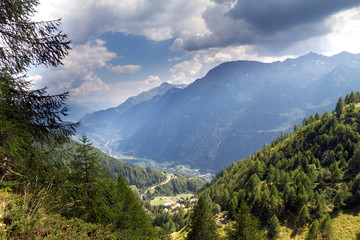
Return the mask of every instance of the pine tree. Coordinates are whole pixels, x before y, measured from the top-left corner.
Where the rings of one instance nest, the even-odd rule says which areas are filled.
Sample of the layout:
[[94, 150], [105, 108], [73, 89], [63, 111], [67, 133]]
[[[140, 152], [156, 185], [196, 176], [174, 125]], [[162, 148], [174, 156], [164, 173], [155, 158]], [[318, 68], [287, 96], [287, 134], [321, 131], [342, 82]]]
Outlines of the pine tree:
[[68, 35], [59, 32], [60, 20], [36, 22], [32, 21], [32, 17], [36, 12], [35, 8], [39, 4], [39, 0], [2, 0], [0, 3], [0, 44], [0, 69], [6, 69], [12, 74], [17, 74], [22, 72], [31, 65], [37, 65], [56, 66], [62, 63], [61, 61], [68, 53], [70, 41], [66, 40]]
[[206, 196], [201, 195], [199, 199], [192, 212], [190, 223], [190, 230], [188, 234], [186, 239], [191, 240], [214, 240], [218, 239], [218, 235], [216, 231], [216, 224], [212, 214], [211, 199]]
[[320, 225], [318, 220], [316, 218], [312, 224], [311, 224], [308, 232], [306, 238], [306, 240], [314, 240], [318, 238]]
[[336, 116], [340, 117], [339, 116], [341, 115], [344, 104], [344, 101], [342, 97], [340, 96], [337, 102], [335, 109]]
[[309, 212], [308, 207], [304, 204], [301, 209], [299, 213], [299, 217], [298, 222], [299, 226], [301, 227], [305, 226], [310, 219], [310, 216]]
[[236, 196], [233, 196], [230, 201], [228, 210], [229, 214], [229, 217], [232, 218], [233, 218], [236, 213], [236, 212], [238, 205], [238, 200]]
[[333, 235], [332, 222], [331, 218], [329, 214], [325, 214], [327, 215], [323, 215], [323, 217], [321, 217], [320, 224], [320, 230], [322, 234], [322, 238], [325, 239], [332, 239]]
[[350, 160], [349, 163], [349, 170], [354, 173], [358, 173], [360, 170], [360, 145], [357, 145], [355, 148], [353, 156]]
[[234, 240], [255, 240], [260, 239], [262, 238], [259, 229], [259, 222], [257, 218], [250, 214], [250, 208], [247, 206], [245, 202], [241, 202], [239, 209], [237, 214], [235, 214], [235, 224], [231, 227], [227, 229], [227, 235], [229, 239]]
[[269, 227], [268, 230], [268, 235], [270, 239], [276, 239], [278, 236], [280, 232], [280, 224], [278, 219], [276, 215], [274, 214], [270, 221]]
[[139, 198], [131, 189], [122, 175], [119, 175], [118, 180], [114, 189], [110, 196], [112, 197], [109, 208], [109, 215], [112, 217], [108, 220], [114, 225], [116, 231], [121, 231], [123, 235], [121, 239], [156, 239], [156, 234], [149, 221], [146, 213], [142, 203]]
[[101, 170], [100, 161], [97, 154], [94, 150], [90, 141], [86, 135], [82, 135], [80, 139], [80, 144], [76, 150], [76, 154], [73, 159], [71, 163], [72, 170], [72, 174], [73, 178], [82, 183], [88, 185], [92, 182], [94, 182], [96, 177], [100, 174]]
[[77, 124], [63, 124], [61, 117], [66, 116], [68, 109], [64, 103], [69, 93], [64, 93], [57, 95], [47, 95], [46, 88], [31, 90], [31, 83], [26, 80], [24, 74], [28, 67], [33, 64], [37, 65], [56, 66], [60, 64], [62, 59], [68, 54], [69, 46], [69, 41], [66, 40], [67, 36], [58, 31], [60, 24], [60, 20], [39, 22], [30, 21], [35, 11], [35, 7], [39, 4], [38, 0], [23, 1], [19, 0], [2, 0], [0, 4], [0, 126], [0, 156], [6, 168], [1, 171], [4, 176], [7, 171], [21, 175], [40, 177], [47, 168], [45, 162], [36, 157], [39, 153], [34, 147], [34, 143], [57, 144], [69, 139], [75, 132]]

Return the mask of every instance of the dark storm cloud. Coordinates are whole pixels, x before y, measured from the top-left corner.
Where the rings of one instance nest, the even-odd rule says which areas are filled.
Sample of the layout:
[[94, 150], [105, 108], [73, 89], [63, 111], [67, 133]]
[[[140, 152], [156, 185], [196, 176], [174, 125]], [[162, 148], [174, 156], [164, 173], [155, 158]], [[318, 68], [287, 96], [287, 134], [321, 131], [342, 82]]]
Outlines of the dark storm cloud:
[[263, 33], [274, 33], [299, 25], [312, 23], [322, 21], [331, 15], [342, 10], [358, 6], [360, 6], [360, 0], [239, 0], [233, 9], [228, 14], [235, 20], [244, 20], [248, 23], [255, 29]]
[[174, 43], [173, 49], [184, 49], [190, 51], [215, 47], [226, 47], [236, 45], [249, 45], [256, 46], [263, 49], [268, 49], [269, 52], [283, 50], [291, 46], [295, 43], [314, 37], [324, 35], [332, 31], [332, 24], [326, 21], [334, 14], [347, 9], [360, 6], [360, 0], [238, 0], [235, 5], [233, 0], [213, 0], [215, 4], [207, 8], [202, 15], [202, 16], [210, 33], [199, 36], [189, 36], [185, 37], [179, 36], [179, 40]]

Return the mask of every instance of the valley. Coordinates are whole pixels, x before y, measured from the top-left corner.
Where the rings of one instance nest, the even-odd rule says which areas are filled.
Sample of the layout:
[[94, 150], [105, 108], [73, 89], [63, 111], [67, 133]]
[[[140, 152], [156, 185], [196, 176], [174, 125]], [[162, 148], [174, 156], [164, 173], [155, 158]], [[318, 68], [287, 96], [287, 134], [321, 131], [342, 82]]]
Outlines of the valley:
[[[205, 76], [186, 86], [167, 85], [158, 87], [161, 91], [154, 89], [131, 98], [116, 107], [94, 112], [81, 119], [80, 132], [85, 132], [96, 146], [115, 155], [135, 156], [137, 163], [155, 167], [164, 170], [179, 172], [179, 166], [188, 166], [191, 170], [180, 171], [187, 174], [196, 174], [195, 169], [204, 174], [209, 173], [214, 174], [234, 161], [238, 161], [252, 154], [283, 132], [291, 131], [294, 124], [301, 124], [304, 117], [332, 109], [338, 97], [360, 87], [358, 79], [360, 75], [360, 55], [343, 52], [330, 57], [314, 53], [310, 53], [293, 59], [268, 63], [252, 61], [237, 61], [224, 63], [210, 70]], [[148, 98], [140, 97], [144, 95]]]
[[145, 158], [138, 158], [130, 156], [118, 155], [120, 156], [116, 156], [117, 158], [126, 162], [130, 164], [136, 165], [143, 168], [150, 167], [157, 170], [164, 171], [168, 173], [178, 173], [183, 174], [188, 176], [204, 178], [208, 181], [211, 181], [214, 176], [215, 176], [214, 173], [202, 173], [197, 169], [192, 169], [187, 166], [181, 165], [175, 165], [175, 166], [171, 163], [167, 162], [161, 163], [159, 163], [153, 160]]

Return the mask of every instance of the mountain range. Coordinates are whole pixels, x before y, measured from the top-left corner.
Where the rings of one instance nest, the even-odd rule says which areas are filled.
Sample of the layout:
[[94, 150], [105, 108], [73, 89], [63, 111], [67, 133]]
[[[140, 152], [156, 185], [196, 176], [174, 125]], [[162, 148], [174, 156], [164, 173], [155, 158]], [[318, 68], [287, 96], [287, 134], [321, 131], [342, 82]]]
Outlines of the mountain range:
[[338, 97], [360, 88], [360, 55], [343, 52], [330, 57], [312, 53], [293, 59], [268, 63], [252, 61], [237, 61], [223, 63], [211, 70], [202, 78], [185, 87], [178, 87], [165, 83], [155, 89], [131, 98], [117, 107], [95, 112], [87, 115], [81, 120], [82, 124], [80, 131], [86, 132], [102, 149], [134, 156], [150, 158], [158, 162], [187, 165], [205, 171], [217, 171], [232, 162], [247, 157], [275, 137], [279, 136], [281, 132], [291, 130], [293, 125], [300, 123], [305, 116], [333, 109]]

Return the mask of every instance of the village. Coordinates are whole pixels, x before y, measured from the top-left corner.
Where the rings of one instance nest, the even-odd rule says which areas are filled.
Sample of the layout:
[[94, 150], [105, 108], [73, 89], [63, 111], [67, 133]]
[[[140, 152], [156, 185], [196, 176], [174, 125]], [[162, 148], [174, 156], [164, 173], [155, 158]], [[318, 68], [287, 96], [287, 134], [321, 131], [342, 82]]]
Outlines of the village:
[[162, 196], [164, 197], [155, 197], [153, 201], [152, 200], [152, 204], [159, 203], [161, 204], [157, 204], [163, 206], [165, 211], [174, 214], [180, 210], [180, 208], [185, 209], [195, 205], [195, 204], [198, 200], [197, 198], [191, 197], [191, 198], [183, 196], [175, 197], [168, 197]]

